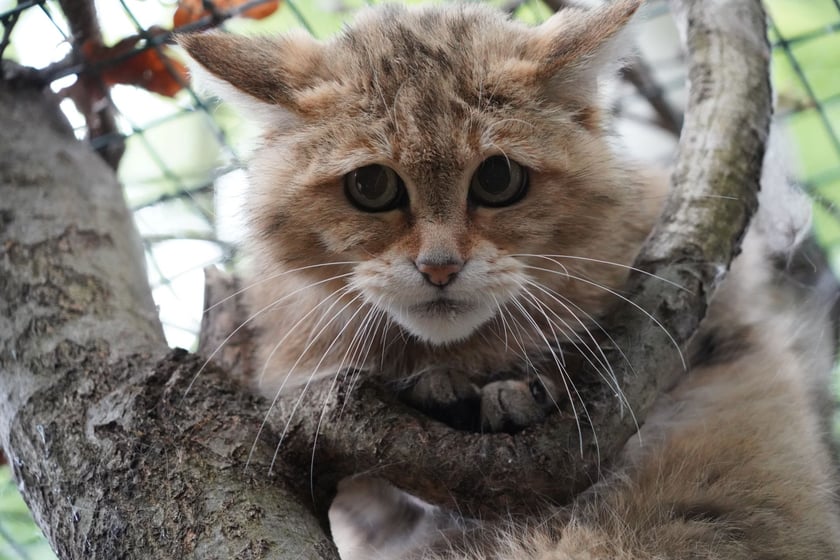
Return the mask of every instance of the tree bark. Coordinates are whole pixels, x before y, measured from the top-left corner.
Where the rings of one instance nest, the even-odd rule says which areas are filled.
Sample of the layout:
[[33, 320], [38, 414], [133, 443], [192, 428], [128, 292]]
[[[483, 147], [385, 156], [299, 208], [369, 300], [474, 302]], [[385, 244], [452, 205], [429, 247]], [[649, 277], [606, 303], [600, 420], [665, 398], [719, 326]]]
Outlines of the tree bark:
[[86, 144], [77, 142], [53, 101], [39, 91], [20, 84], [0, 82], [0, 214], [0, 387], [0, 440], [33, 515], [61, 559], [112, 560], [116, 558], [336, 558], [334, 549], [313, 513], [312, 501], [297, 475], [279, 468], [273, 477], [266, 475], [276, 441], [268, 433], [256, 443], [247, 471], [245, 465], [265, 407], [212, 366], [188, 389], [204, 360], [166, 347], [146, 279], [141, 246], [114, 174]]
[[[565, 502], [587, 486], [641, 423], [654, 398], [677, 380], [684, 367], [669, 338], [632, 305], [623, 306], [610, 318], [613, 336], [633, 368], [614, 350], [611, 360], [636, 417], [623, 411], [608, 386], [587, 385], [593, 427], [580, 444], [574, 418], [559, 415], [516, 436], [467, 434], [448, 429], [397, 403], [370, 384], [308, 391], [292, 417], [293, 401], [278, 403], [266, 428], [261, 428], [267, 403], [247, 394], [219, 369], [181, 351], [167, 353], [143, 273], [143, 255], [113, 174], [86, 146], [75, 141], [53, 104], [38, 92], [7, 80], [0, 85], [0, 331], [0, 439], [36, 520], [62, 558], [334, 558], [335, 552], [320, 524], [337, 479], [360, 472], [374, 472], [427, 499], [476, 515], [529, 511], [537, 498]], [[654, 313], [681, 346], [694, 331], [741, 238], [754, 208], [770, 106], [764, 19], [759, 0], [672, 1], [676, 15], [688, 31], [690, 100], [669, 209], [636, 264], [684, 286], [683, 290], [639, 274], [631, 278], [632, 302]], [[275, 448], [280, 432], [286, 435], [276, 463]]]

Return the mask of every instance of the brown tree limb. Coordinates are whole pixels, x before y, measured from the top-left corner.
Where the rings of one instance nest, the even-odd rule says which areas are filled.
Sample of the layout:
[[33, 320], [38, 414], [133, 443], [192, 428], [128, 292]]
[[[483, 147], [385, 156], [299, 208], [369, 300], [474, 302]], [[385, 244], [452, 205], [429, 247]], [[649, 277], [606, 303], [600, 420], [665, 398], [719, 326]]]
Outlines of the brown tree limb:
[[677, 137], [679, 136], [683, 123], [683, 115], [672, 107], [665, 95], [665, 91], [656, 80], [652, 69], [645, 61], [638, 59], [621, 69], [621, 76], [635, 87], [638, 93], [646, 100], [653, 110], [656, 116], [654, 123], [661, 128]]
[[87, 560], [125, 558], [335, 558], [335, 551], [315, 515], [304, 476], [281, 468], [267, 476], [276, 438], [267, 432], [256, 440], [265, 407], [212, 366], [193, 383], [205, 360], [182, 352], [168, 353], [146, 279], [141, 246], [114, 175], [87, 145], [77, 141], [53, 102], [28, 86], [0, 79], [0, 227], [0, 440], [34, 517], [61, 558]]
[[[110, 140], [98, 150], [102, 157], [115, 171], [125, 150], [125, 142], [117, 127], [116, 110], [110, 96], [110, 92], [99, 76], [81, 72], [75, 101], [79, 110], [85, 116], [89, 139], [108, 137]], [[60, 0], [59, 3], [70, 27], [73, 50], [67, 62], [75, 66], [84, 68], [82, 49], [86, 44], [104, 46], [95, 4], [93, 0]]]

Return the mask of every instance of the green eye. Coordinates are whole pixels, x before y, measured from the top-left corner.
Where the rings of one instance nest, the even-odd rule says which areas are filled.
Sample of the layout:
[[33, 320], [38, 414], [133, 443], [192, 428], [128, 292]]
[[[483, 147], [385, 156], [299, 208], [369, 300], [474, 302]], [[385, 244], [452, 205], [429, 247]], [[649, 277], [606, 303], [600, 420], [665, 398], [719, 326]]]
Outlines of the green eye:
[[377, 164], [373, 164], [355, 170], [347, 174], [344, 179], [345, 193], [352, 204], [361, 210], [368, 212], [381, 212], [394, 209], [404, 203], [406, 195], [403, 182], [397, 173], [391, 168]]
[[528, 181], [528, 174], [525, 168], [514, 161], [502, 156], [492, 156], [481, 163], [471, 179], [469, 194], [473, 202], [480, 205], [491, 207], [500, 207], [510, 205], [520, 200], [527, 191]]

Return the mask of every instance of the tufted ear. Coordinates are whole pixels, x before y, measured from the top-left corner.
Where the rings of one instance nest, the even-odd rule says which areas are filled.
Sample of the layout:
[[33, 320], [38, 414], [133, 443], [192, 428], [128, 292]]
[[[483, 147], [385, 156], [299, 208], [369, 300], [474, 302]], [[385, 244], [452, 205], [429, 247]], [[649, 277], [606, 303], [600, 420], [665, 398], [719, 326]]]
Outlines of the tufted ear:
[[613, 0], [594, 9], [567, 8], [559, 11], [536, 28], [536, 33], [529, 45], [531, 59], [537, 61], [542, 72], [548, 75], [579, 70], [590, 67], [597, 73], [601, 65], [609, 61], [619, 59], [626, 55], [628, 48], [620, 33], [641, 5], [642, 0]]
[[292, 33], [276, 38], [239, 36], [220, 32], [179, 35], [178, 42], [191, 58], [190, 71], [194, 81], [198, 86], [259, 116], [285, 112], [300, 113], [299, 95], [303, 90], [313, 87], [319, 80], [319, 70], [323, 68], [323, 45], [304, 32]]
[[622, 33], [643, 0], [614, 0], [593, 9], [585, 9], [574, 7], [562, 9], [534, 29], [525, 44], [519, 74], [529, 82], [544, 90], [549, 97], [561, 101], [568, 107], [578, 111], [577, 117], [585, 127], [596, 129], [599, 125], [599, 113], [596, 102], [598, 77], [616, 70], [632, 51], [628, 33]]

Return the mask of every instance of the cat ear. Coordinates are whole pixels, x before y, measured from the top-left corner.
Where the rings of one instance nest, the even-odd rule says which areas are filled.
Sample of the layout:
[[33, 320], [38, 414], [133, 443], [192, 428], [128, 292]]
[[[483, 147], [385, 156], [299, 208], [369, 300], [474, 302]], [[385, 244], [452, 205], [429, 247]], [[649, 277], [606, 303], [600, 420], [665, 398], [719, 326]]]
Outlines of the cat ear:
[[322, 44], [304, 32], [292, 33], [276, 38], [238, 36], [219, 32], [180, 35], [177, 40], [190, 57], [190, 71], [194, 84], [260, 117], [293, 116], [300, 113], [299, 92], [314, 85], [318, 79], [318, 69], [322, 67]]
[[563, 101], [578, 105], [584, 117], [594, 111], [593, 102], [597, 92], [597, 80], [600, 75], [614, 71], [633, 50], [628, 33], [622, 33], [643, 0], [614, 0], [593, 9], [569, 8], [562, 9], [536, 28], [528, 47], [528, 57], [533, 64], [534, 78], [540, 83], [546, 85]]

